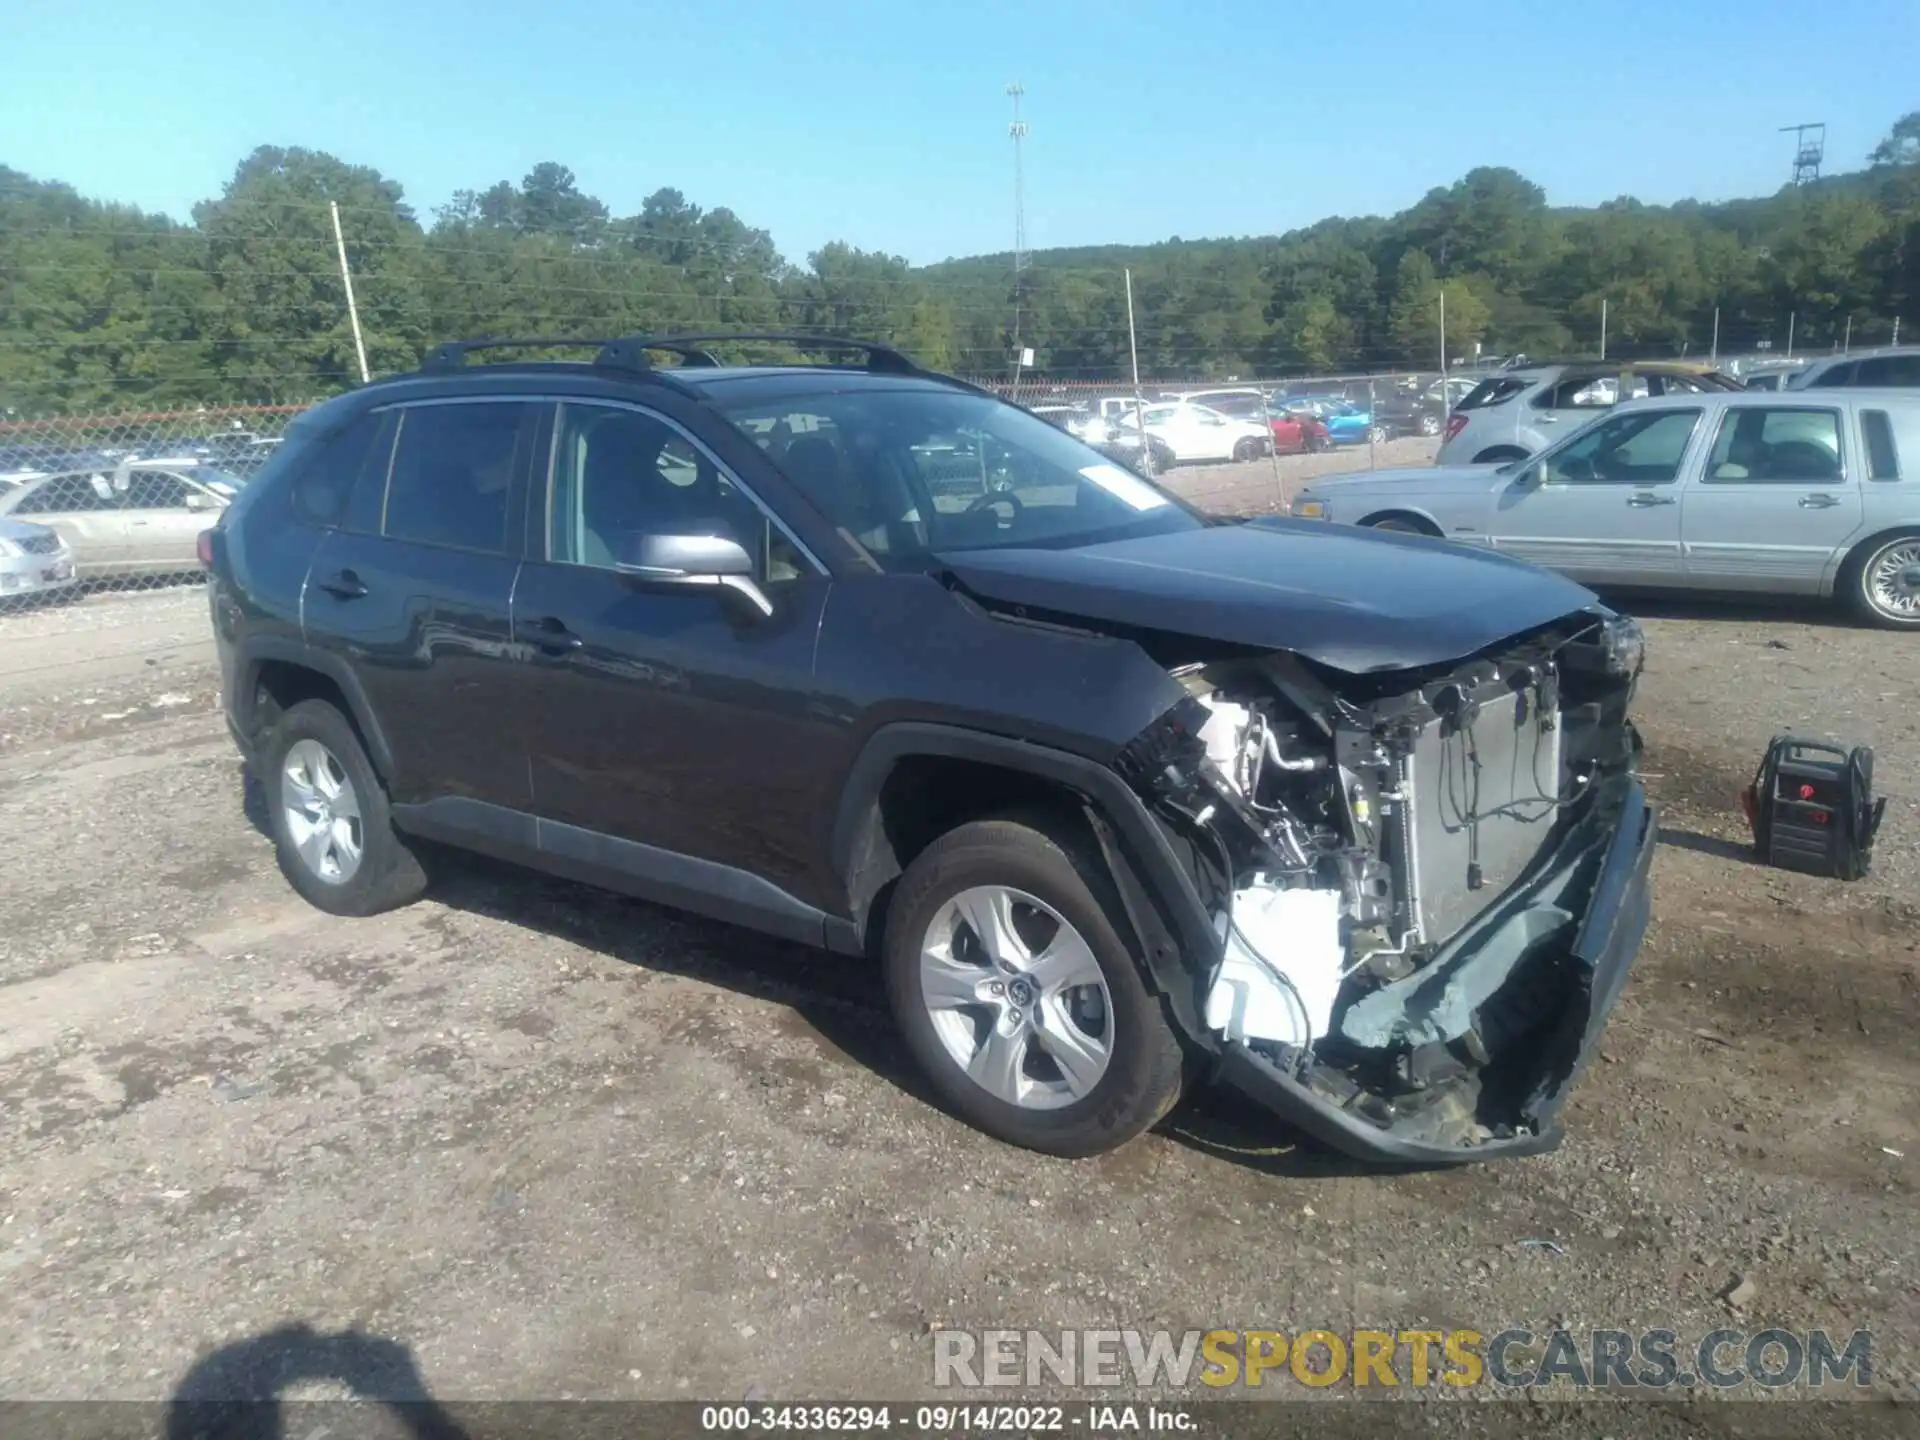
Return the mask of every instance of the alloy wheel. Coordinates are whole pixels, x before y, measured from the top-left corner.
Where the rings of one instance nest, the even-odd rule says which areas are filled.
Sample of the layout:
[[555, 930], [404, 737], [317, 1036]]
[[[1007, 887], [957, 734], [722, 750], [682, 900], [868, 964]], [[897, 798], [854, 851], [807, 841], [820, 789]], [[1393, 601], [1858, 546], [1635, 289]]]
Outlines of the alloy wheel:
[[920, 991], [936, 1035], [949, 1057], [977, 1084], [1002, 1101], [1027, 1110], [1056, 1110], [1090, 1095], [1108, 1070], [1114, 1041], [1113, 1008], [1104, 975], [1087, 941], [1056, 910], [1031, 894], [1005, 886], [978, 886], [959, 892], [936, 912], [921, 943]]
[[1889, 543], [1870, 559], [1864, 572], [1863, 586], [1866, 597], [1875, 610], [1888, 619], [1904, 623], [1920, 622], [1920, 539], [1908, 538]]
[[350, 778], [338, 758], [320, 741], [305, 737], [290, 747], [281, 767], [281, 799], [288, 835], [303, 866], [318, 879], [330, 884], [343, 884], [352, 879], [363, 859], [365, 836], [359, 802]]

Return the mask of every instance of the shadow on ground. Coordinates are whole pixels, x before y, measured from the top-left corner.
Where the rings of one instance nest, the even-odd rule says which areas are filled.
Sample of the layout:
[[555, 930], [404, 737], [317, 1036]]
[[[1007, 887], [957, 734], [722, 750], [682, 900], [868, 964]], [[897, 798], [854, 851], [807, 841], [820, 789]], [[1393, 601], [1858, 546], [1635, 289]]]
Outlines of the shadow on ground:
[[[403, 1343], [354, 1330], [326, 1334], [298, 1322], [218, 1348], [192, 1366], [176, 1387], [167, 1409], [165, 1440], [296, 1440], [337, 1429], [322, 1414], [346, 1408], [346, 1400], [286, 1400], [285, 1392], [301, 1385], [348, 1391], [354, 1399], [377, 1402], [397, 1422], [390, 1431], [413, 1440], [467, 1440], [467, 1432], [428, 1391], [410, 1349]], [[363, 1416], [341, 1433], [369, 1433]]]

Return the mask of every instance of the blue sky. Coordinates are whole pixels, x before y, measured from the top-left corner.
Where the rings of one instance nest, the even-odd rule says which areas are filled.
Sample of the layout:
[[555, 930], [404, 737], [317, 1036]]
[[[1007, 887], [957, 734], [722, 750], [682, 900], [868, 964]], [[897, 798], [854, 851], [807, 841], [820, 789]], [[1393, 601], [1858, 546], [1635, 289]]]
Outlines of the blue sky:
[[1825, 120], [1830, 169], [1855, 168], [1901, 112], [1920, 107], [1920, 4], [1912, 0], [1673, 0], [1645, 7], [1546, 0], [1382, 0], [1345, 5], [1223, 0], [1192, 6], [1141, 0], [642, 3], [638, 0], [332, 0], [329, 4], [11, 0], [5, 6], [0, 163], [183, 218], [259, 142], [322, 148], [398, 179], [424, 218], [456, 188], [479, 188], [552, 158], [622, 215], [663, 184], [767, 228], [792, 259], [835, 237], [923, 261], [1010, 247], [1013, 221], [1007, 80], [1026, 84], [1029, 245], [1045, 246], [1276, 232], [1334, 214], [1392, 213], [1478, 164], [1509, 164], [1570, 205], [1631, 193], [1651, 202], [1769, 193], [1788, 176], [1792, 141], [1777, 126]]

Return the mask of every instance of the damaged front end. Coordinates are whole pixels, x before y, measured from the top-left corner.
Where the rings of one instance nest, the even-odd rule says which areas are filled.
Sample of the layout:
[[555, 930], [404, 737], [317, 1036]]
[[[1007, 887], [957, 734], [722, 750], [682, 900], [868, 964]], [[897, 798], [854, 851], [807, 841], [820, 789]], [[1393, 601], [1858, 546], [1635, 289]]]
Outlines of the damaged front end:
[[1612, 1008], [1646, 926], [1654, 821], [1635, 773], [1639, 742], [1626, 715], [1641, 663], [1639, 629], [1619, 616], [1584, 611], [1461, 662], [1419, 671], [1346, 675], [1283, 652], [1182, 664], [1170, 672], [1189, 692], [1123, 751], [1115, 766], [1165, 834], [1214, 925], [1214, 952], [1188, 960], [1206, 1044], [1219, 1051], [1221, 1076], [1321, 1140], [1370, 1161], [1449, 1163], [1547, 1149], [1558, 1143], [1557, 1111]]

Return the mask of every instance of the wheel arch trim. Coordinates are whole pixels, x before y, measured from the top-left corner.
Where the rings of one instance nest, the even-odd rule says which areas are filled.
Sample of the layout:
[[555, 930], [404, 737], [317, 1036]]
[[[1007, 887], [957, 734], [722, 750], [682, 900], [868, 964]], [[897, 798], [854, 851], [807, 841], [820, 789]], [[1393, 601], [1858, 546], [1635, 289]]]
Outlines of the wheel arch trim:
[[1192, 881], [1174, 853], [1167, 836], [1132, 789], [1107, 765], [1051, 747], [938, 723], [901, 721], [881, 727], [869, 738], [847, 775], [833, 822], [829, 854], [836, 885], [844, 892], [854, 924], [866, 928], [865, 903], [853, 894], [857, 849], [877, 817], [883, 783], [902, 760], [919, 757], [965, 760], [1026, 774], [1064, 788], [1080, 799], [1128, 914], [1115, 918], [1130, 927], [1150, 983], [1167, 998], [1175, 1018], [1191, 1039], [1204, 1042], [1209, 1035], [1202, 1018], [1202, 987], [1221, 946]]
[[293, 637], [253, 636], [243, 641], [236, 651], [231, 705], [236, 728], [246, 737], [258, 737], [255, 701], [262, 669], [271, 661], [310, 671], [334, 683], [346, 701], [350, 718], [364, 740], [370, 760], [380, 781], [391, 786], [394, 780], [393, 752], [366, 693], [354, 671], [338, 656], [316, 650]]

